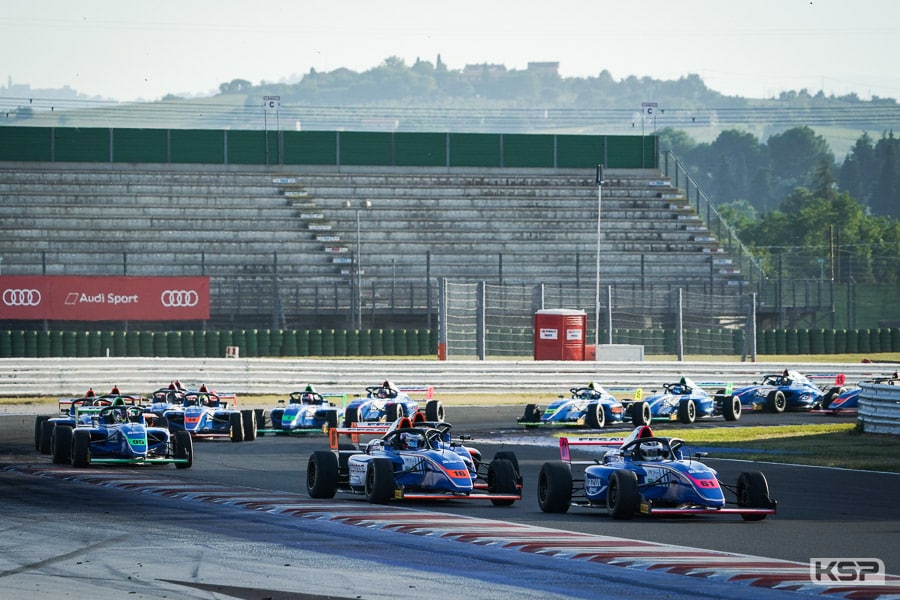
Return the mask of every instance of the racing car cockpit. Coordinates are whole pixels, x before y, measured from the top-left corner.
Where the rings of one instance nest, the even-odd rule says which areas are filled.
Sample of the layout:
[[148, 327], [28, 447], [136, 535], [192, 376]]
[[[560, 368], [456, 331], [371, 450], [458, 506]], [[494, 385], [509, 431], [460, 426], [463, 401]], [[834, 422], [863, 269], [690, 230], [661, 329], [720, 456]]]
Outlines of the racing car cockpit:
[[431, 445], [424, 429], [419, 428], [397, 429], [384, 437], [384, 447], [395, 450], [414, 451], [418, 451], [430, 449]]

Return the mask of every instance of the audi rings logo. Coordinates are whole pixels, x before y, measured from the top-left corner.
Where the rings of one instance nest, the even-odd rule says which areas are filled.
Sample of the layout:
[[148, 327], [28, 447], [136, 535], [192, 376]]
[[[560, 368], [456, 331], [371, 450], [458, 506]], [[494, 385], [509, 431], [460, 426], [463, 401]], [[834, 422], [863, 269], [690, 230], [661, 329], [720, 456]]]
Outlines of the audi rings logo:
[[37, 306], [41, 303], [42, 297], [41, 292], [36, 289], [4, 289], [2, 296], [2, 301], [7, 306], [26, 307], [33, 306]]
[[164, 290], [161, 295], [161, 302], [164, 307], [169, 308], [187, 308], [196, 306], [199, 301], [199, 294], [193, 290]]

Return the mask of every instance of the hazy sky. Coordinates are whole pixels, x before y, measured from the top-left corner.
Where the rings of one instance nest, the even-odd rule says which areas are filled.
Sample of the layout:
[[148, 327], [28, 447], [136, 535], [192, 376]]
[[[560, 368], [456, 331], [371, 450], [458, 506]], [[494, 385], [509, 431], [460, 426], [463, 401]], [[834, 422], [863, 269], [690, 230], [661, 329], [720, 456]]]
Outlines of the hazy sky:
[[361, 72], [382, 63], [389, 56], [399, 56], [410, 66], [418, 58], [434, 63], [438, 54], [451, 70], [473, 63], [494, 63], [521, 70], [531, 61], [558, 61], [562, 76], [594, 76], [607, 69], [616, 80], [631, 76], [674, 79], [690, 74], [699, 74], [710, 88], [726, 94], [762, 98], [792, 89], [824, 90], [827, 95], [855, 92], [861, 97], [900, 97], [900, 69], [896, 50], [900, 32], [900, 3], [896, 0], [558, 0], [554, 2], [490, 0], [415, 1], [335, 0], [328, 2], [301, 0], [6, 0], [0, 13], [0, 84], [28, 84], [33, 88], [69, 86], [80, 92], [116, 100], [157, 99], [167, 94], [208, 95], [217, 92], [219, 84], [238, 78], [258, 82], [297, 81], [312, 68], [323, 72], [343, 66]]

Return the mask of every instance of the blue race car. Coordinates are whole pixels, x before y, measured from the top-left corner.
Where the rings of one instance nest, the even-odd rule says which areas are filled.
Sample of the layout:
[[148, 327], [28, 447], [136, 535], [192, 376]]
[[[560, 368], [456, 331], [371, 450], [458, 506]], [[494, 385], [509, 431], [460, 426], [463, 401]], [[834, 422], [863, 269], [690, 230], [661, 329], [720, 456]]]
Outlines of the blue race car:
[[623, 404], [601, 386], [591, 381], [587, 386], [570, 388], [570, 397], [562, 396], [542, 410], [537, 404], [527, 404], [523, 415], [517, 422], [528, 428], [544, 425], [552, 425], [600, 429], [611, 424], [618, 424], [623, 421], [624, 409]]
[[54, 429], [53, 462], [60, 464], [69, 462], [75, 467], [85, 467], [91, 464], [173, 464], [180, 469], [191, 468], [193, 460], [193, 446], [190, 434], [184, 431], [170, 433], [167, 428], [153, 426], [148, 423], [157, 417], [151, 413], [147, 415], [142, 407], [118, 404], [113, 406], [83, 407], [78, 409], [75, 428], [60, 424]]
[[419, 401], [411, 398], [408, 393], [413, 391], [426, 393], [425, 417], [429, 421], [443, 421], [445, 416], [443, 406], [441, 402], [432, 398], [433, 388], [429, 386], [418, 386], [398, 387], [386, 379], [381, 385], [366, 387], [366, 397], [354, 399], [344, 409], [343, 427], [348, 427], [355, 422], [383, 422], [392, 423], [405, 416], [412, 417], [419, 409]]
[[119, 392], [118, 387], [114, 386], [110, 394], [96, 395], [91, 387], [82, 398], [59, 398], [58, 403], [58, 416], [52, 417], [45, 415], [37, 416], [35, 422], [35, 449], [42, 454], [52, 454], [52, 436], [54, 428], [58, 425], [72, 427], [76, 426], [76, 415], [80, 407], [101, 406], [110, 406], [115, 403], [133, 405], [140, 405], [142, 400], [140, 396], [132, 395], [123, 395]]
[[[857, 415], [859, 410], [859, 396], [862, 389], [858, 386], [843, 388], [844, 380], [838, 380], [834, 388], [825, 394], [822, 401], [822, 408], [810, 412], [835, 416], [846, 415], [850, 416]], [[895, 372], [891, 375], [868, 380], [868, 383], [884, 385], [900, 385], [900, 373]]]
[[781, 413], [787, 410], [792, 411], [820, 409], [826, 392], [821, 389], [807, 377], [794, 370], [785, 369], [782, 373], [764, 375], [761, 383], [740, 388], [732, 392], [732, 398], [737, 398], [743, 407], [756, 411], [766, 411], [776, 413]]
[[[484, 470], [480, 462], [476, 463], [470, 450], [449, 440], [449, 429], [431, 426], [421, 421], [414, 426], [409, 418], [401, 418], [392, 425], [364, 424], [354, 427], [333, 429], [330, 433], [331, 450], [312, 452], [307, 465], [307, 491], [312, 498], [333, 498], [337, 491], [363, 495], [369, 503], [385, 503], [393, 499], [434, 500], [488, 500], [498, 506], [510, 505], [521, 498], [521, 480], [514, 461], [506, 455], [497, 454]], [[360, 436], [377, 435], [366, 444], [357, 445]], [[341, 442], [341, 437], [349, 437], [354, 443]]]
[[267, 433], [280, 434], [294, 434], [319, 433], [338, 426], [343, 418], [344, 408], [331, 402], [330, 397], [344, 398], [345, 394], [322, 394], [316, 391], [312, 385], [308, 383], [302, 391], [291, 392], [287, 401], [279, 400], [278, 406], [267, 412], [263, 409], [256, 409], [257, 435], [263, 435]]
[[656, 393], [641, 400], [636, 400], [625, 404], [626, 412], [634, 426], [648, 425], [653, 420], [678, 421], [684, 424], [694, 423], [696, 419], [723, 416], [726, 421], [737, 421], [741, 414], [741, 404], [738, 399], [722, 396], [713, 397], [687, 377], [681, 377], [679, 382], [663, 384], [663, 393]]
[[[634, 515], [659, 516], [739, 514], [744, 520], [756, 521], [776, 512], [776, 502], [770, 498], [767, 480], [760, 471], [741, 472], [734, 487], [721, 482], [715, 470], [685, 455], [683, 442], [679, 439], [655, 437], [649, 426], [640, 426], [624, 439], [560, 439], [560, 461], [544, 462], [539, 473], [537, 488], [538, 503], [542, 511], [550, 513], [565, 513], [572, 506], [606, 509], [610, 516], [617, 519], [631, 519]], [[577, 446], [603, 446], [610, 448], [600, 459], [572, 461], [570, 447]], [[572, 465], [586, 465], [582, 478], [574, 478]]]
[[256, 437], [256, 415], [254, 410], [238, 410], [228, 407], [228, 403], [223, 396], [206, 390], [204, 386], [197, 390], [184, 390], [182, 405], [164, 410], [161, 416], [171, 432], [186, 431], [196, 438], [228, 438], [233, 442], [253, 441]]

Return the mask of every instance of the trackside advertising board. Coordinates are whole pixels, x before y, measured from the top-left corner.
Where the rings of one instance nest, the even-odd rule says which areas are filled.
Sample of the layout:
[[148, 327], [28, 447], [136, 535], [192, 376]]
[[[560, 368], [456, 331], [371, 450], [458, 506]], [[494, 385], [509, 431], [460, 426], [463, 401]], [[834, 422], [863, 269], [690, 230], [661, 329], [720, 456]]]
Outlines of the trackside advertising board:
[[205, 320], [209, 318], [209, 277], [151, 277], [55, 276], [0, 276], [0, 319], [19, 320], [99, 321], [114, 320], [166, 321], [173, 320]]

